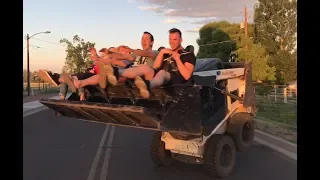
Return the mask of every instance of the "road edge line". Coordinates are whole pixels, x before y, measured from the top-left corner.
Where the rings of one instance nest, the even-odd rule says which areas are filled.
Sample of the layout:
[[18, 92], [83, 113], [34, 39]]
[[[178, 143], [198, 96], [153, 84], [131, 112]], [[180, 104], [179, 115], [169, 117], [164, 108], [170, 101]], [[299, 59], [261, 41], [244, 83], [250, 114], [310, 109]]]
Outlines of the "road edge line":
[[23, 112], [23, 118], [38, 112], [48, 109], [49, 108], [43, 105], [42, 106], [35, 108], [30, 109]]
[[255, 130], [255, 134], [254, 141], [258, 143], [259, 144], [266, 146], [280, 153], [285, 155], [290, 158], [294, 160], [297, 160], [297, 145], [295, 144], [284, 140], [271, 135], [258, 130]]

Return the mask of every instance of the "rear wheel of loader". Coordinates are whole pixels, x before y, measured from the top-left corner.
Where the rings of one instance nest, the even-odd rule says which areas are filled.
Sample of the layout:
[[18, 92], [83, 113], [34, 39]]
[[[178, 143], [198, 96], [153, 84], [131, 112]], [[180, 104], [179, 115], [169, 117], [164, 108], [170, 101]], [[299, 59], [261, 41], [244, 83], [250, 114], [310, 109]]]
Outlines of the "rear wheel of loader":
[[161, 140], [162, 132], [158, 131], [153, 136], [151, 143], [150, 150], [150, 154], [153, 161], [157, 166], [169, 166], [173, 164], [173, 159], [170, 151], [165, 149], [165, 143], [162, 141]]
[[251, 146], [253, 142], [254, 138], [254, 127], [252, 117], [247, 113], [238, 113], [233, 116], [229, 119], [227, 130], [227, 134], [231, 136], [233, 139], [235, 143], [237, 151], [244, 152], [242, 151], [247, 151]]

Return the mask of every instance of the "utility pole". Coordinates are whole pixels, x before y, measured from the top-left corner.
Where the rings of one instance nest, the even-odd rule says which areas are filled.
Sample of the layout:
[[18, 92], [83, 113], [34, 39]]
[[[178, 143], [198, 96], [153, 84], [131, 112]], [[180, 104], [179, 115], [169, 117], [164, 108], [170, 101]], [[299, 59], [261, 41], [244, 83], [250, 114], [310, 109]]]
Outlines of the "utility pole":
[[[247, 39], [248, 35], [248, 28], [247, 17], [247, 13], [246, 4], [244, 7], [244, 26], [245, 36]], [[245, 50], [248, 50], [248, 46], [247, 41], [246, 39], [245, 46]]]
[[30, 96], [30, 76], [29, 61], [29, 38], [30, 40], [29, 35], [28, 33], [26, 38], [27, 40], [27, 86], [28, 96]]
[[45, 34], [51, 33], [50, 31], [47, 31], [43, 32], [39, 32], [35, 34], [34, 34], [31, 36], [30, 37], [28, 33], [26, 37], [27, 43], [27, 86], [28, 96], [30, 96], [30, 68], [29, 64], [30, 66], [29, 61], [29, 39], [38, 34], [46, 33]]

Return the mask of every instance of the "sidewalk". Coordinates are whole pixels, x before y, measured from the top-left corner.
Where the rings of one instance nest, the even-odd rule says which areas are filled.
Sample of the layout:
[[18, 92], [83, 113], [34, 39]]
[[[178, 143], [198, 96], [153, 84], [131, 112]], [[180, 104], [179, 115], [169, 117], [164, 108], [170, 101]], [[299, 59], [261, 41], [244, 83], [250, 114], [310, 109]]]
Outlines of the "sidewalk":
[[[58, 99], [59, 99], [59, 96], [55, 96], [51, 95], [50, 97], [45, 97], [43, 96], [39, 98], [36, 101], [34, 98], [34, 101], [30, 101], [25, 103], [23, 103], [23, 113], [24, 115], [30, 111], [35, 110], [42, 110], [47, 108], [42, 104], [38, 101], [42, 98]], [[42, 109], [39, 109], [40, 108]]]
[[[55, 99], [59, 99], [59, 95], [56, 94], [58, 93], [53, 93], [49, 94], [44, 94], [35, 96], [25, 97], [29, 99], [25, 100], [24, 99], [23, 108], [23, 117], [27, 116], [36, 112], [38, 112], [42, 110], [47, 109], [47, 107], [40, 103], [39, 100], [43, 98]], [[66, 97], [69, 97], [71, 94], [72, 93], [68, 93]]]
[[28, 96], [23, 98], [23, 103], [29, 103], [27, 102], [37, 101], [43, 98], [50, 98], [54, 96], [56, 96], [59, 94], [57, 93], [39, 93], [38, 95], [32, 96]]

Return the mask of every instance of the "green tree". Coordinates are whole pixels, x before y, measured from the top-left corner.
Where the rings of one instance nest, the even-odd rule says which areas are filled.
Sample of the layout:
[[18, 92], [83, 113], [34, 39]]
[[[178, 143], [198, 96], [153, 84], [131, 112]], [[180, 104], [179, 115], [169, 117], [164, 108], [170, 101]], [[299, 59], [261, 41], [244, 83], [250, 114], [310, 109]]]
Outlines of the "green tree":
[[[244, 29], [240, 29], [240, 24], [234, 23], [230, 23], [226, 21], [221, 21], [217, 22], [212, 22], [207, 24], [200, 28], [199, 35], [200, 36], [197, 40], [197, 44], [199, 45], [198, 58], [213, 57], [219, 58], [223, 61], [227, 61], [231, 52], [236, 50], [242, 46], [241, 42], [243, 41], [244, 35]], [[251, 37], [253, 36], [253, 28], [252, 24], [248, 24], [248, 36]]]
[[277, 52], [277, 53], [270, 57], [270, 61], [269, 61], [271, 66], [275, 66], [277, 70], [277, 76], [276, 76], [278, 85], [279, 84], [283, 84], [291, 82], [295, 80], [296, 80], [297, 74], [297, 61], [296, 50], [294, 53], [290, 53], [290, 52], [283, 50], [281, 50]]
[[297, 4], [296, 0], [259, 0], [255, 7], [254, 14], [254, 22], [255, 26], [254, 30], [255, 34], [255, 43], [260, 43], [266, 47], [267, 52], [271, 55], [276, 54], [278, 50], [282, 49], [284, 50], [291, 51], [294, 49], [296, 41], [297, 21]]
[[92, 61], [89, 59], [88, 54], [88, 48], [90, 47], [94, 47], [95, 43], [89, 42], [90, 41], [85, 42], [84, 39], [81, 38], [77, 35], [75, 35], [72, 42], [65, 38], [60, 40], [60, 43], [66, 44], [67, 46], [66, 50], [67, 54], [66, 57], [65, 64], [62, 70], [63, 72], [74, 73], [81, 72], [85, 70], [88, 66], [92, 64]]
[[270, 67], [268, 64], [269, 56], [264, 47], [260, 44], [254, 44], [252, 40], [245, 39], [248, 43], [248, 50], [243, 49], [245, 48], [240, 48], [236, 51], [237, 57], [237, 61], [244, 62], [248, 62], [252, 63], [252, 76], [254, 81], [266, 81], [275, 80], [275, 67]]
[[27, 82], [27, 74], [28, 74], [26, 69], [23, 69], [23, 82]]
[[[31, 70], [29, 73], [30, 77], [29, 75], [30, 79], [31, 84], [33, 82], [38, 82], [39, 80], [38, 72], [36, 71], [32, 72]], [[26, 83], [27, 83], [27, 74], [28, 74], [26, 69], [23, 69], [23, 82]]]

